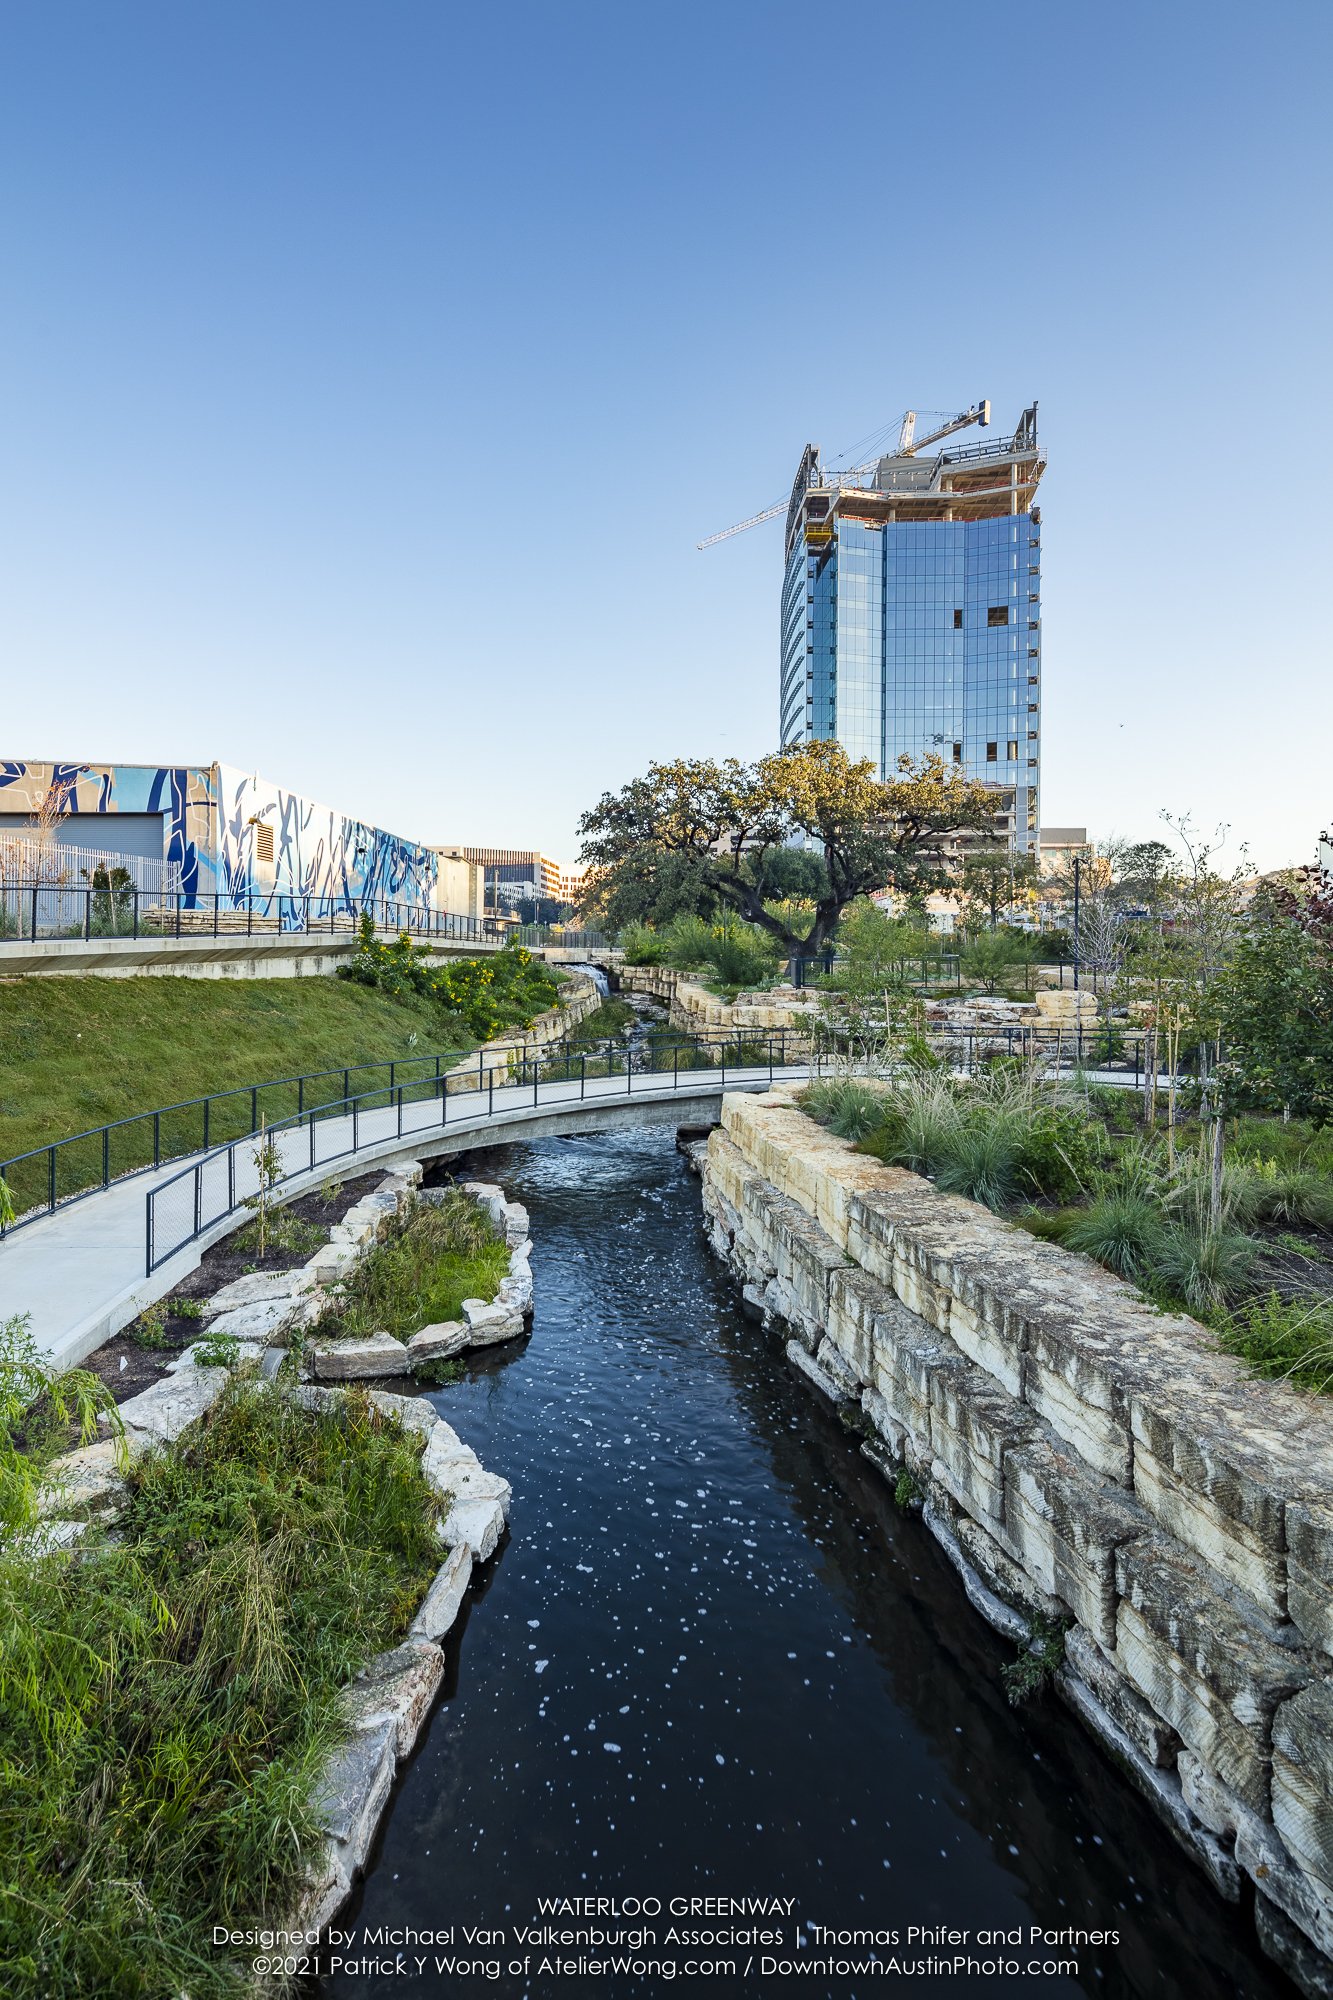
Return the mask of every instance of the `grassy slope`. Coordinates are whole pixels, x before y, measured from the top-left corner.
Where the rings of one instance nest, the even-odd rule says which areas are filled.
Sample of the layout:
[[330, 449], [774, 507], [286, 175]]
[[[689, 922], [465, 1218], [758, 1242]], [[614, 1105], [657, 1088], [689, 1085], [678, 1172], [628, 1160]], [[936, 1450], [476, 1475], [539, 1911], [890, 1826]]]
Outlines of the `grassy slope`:
[[415, 997], [399, 999], [342, 980], [319, 977], [238, 982], [152, 977], [118, 979], [38, 977], [0, 984], [0, 1159], [116, 1118], [238, 1085], [326, 1068], [470, 1046], [464, 1031], [433, 1002]]

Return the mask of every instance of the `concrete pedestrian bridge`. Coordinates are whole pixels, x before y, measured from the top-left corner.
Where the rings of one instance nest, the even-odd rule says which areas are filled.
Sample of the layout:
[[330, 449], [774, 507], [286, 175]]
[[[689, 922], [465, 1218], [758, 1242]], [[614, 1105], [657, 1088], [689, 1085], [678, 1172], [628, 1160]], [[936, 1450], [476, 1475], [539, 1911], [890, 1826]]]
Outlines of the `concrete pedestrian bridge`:
[[[28, 1312], [35, 1340], [58, 1365], [76, 1364], [178, 1284], [199, 1264], [204, 1251], [239, 1226], [259, 1189], [258, 1136], [251, 1134], [116, 1180], [8, 1233], [0, 1242], [0, 1318]], [[585, 1069], [556, 1081], [511, 1081], [508, 1068], [479, 1072], [477, 1086], [462, 1089], [400, 1086], [322, 1108], [268, 1129], [277, 1171], [271, 1198], [283, 1203], [318, 1188], [324, 1181], [403, 1161], [442, 1157], [476, 1148], [659, 1123], [715, 1123], [724, 1091], [763, 1091], [774, 1081], [799, 1080], [811, 1072], [807, 1062], [728, 1063], [724, 1057], [702, 1067], [588, 1076]]]

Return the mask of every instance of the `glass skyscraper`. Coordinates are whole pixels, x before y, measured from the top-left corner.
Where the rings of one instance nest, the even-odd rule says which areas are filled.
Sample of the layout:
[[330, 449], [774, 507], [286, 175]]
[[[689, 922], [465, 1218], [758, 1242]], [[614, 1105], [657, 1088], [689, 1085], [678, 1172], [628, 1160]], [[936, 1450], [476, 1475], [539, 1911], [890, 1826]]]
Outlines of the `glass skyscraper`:
[[[932, 752], [996, 790], [997, 821], [1021, 851], [1035, 851], [1038, 842], [1041, 729], [1040, 511], [1032, 504], [1045, 461], [1037, 445], [1035, 403], [1009, 438], [918, 457], [909, 440], [872, 465], [842, 473], [824, 471], [814, 445], [803, 453], [788, 509], [781, 624], [780, 742], [837, 738], [852, 757], [870, 759], [884, 778], [894, 775], [900, 755], [916, 760]], [[989, 405], [977, 405], [970, 421], [988, 421]]]

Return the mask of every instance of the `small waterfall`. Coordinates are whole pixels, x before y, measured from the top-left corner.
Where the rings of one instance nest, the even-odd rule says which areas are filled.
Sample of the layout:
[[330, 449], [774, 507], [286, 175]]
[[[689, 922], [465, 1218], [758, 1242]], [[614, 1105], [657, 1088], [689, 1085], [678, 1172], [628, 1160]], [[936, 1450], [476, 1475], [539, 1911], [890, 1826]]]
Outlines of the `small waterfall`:
[[593, 981], [603, 999], [609, 997], [610, 989], [606, 974], [601, 968], [590, 964], [571, 965], [571, 970], [586, 973]]

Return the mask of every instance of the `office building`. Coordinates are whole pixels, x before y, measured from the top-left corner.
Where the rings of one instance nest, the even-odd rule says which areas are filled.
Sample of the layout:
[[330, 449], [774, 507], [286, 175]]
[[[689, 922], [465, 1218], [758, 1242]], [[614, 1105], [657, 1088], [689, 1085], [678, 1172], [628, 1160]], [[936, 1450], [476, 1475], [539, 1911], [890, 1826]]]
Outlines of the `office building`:
[[990, 403], [979, 403], [919, 438], [909, 411], [894, 448], [870, 463], [843, 470], [823, 467], [817, 445], [805, 447], [788, 503], [781, 613], [780, 741], [784, 744], [836, 738], [854, 758], [869, 758], [883, 778], [892, 778], [902, 755], [916, 761], [933, 752], [996, 791], [996, 826], [1021, 852], [1037, 849], [1040, 823], [1041, 692], [1040, 510], [1033, 504], [1045, 461], [1037, 442], [1036, 403], [1024, 411], [1013, 436], [926, 453], [925, 447], [966, 428], [990, 425]]

